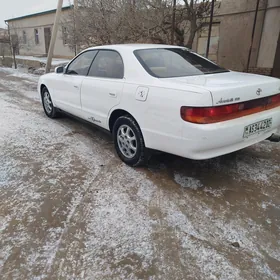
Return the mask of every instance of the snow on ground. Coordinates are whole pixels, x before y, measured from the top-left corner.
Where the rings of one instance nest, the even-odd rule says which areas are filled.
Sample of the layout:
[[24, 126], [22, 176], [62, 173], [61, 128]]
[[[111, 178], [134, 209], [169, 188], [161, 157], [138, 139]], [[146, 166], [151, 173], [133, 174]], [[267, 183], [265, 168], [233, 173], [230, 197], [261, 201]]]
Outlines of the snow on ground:
[[[7, 74], [7, 76], [10, 76], [17, 77], [25, 80], [21, 81], [24, 83], [28, 83], [29, 81], [33, 82], [34, 85], [35, 81], [37, 83], [39, 79], [39, 76], [28, 73], [28, 69], [24, 68], [25, 67], [21, 67], [17, 69], [11, 68], [0, 68], [0, 71], [3, 73]], [[3, 84], [8, 81], [2, 80], [1, 83]], [[18, 81], [14, 83], [20, 86], [21, 82], [20, 84]]]
[[[27, 56], [17, 55], [16, 58], [19, 59], [27, 60], [38, 61], [46, 64], [47, 61], [47, 57], [41, 57]], [[52, 65], [55, 66], [62, 64], [66, 64], [71, 60], [69, 59], [63, 59], [57, 58], [53, 58], [52, 61]]]
[[196, 190], [201, 187], [203, 187], [203, 186], [200, 181], [194, 178], [190, 177], [183, 176], [180, 174], [175, 172], [174, 177], [175, 182], [176, 182], [183, 187], [184, 187], [190, 188]]
[[2, 279], [167, 279], [280, 279], [280, 256], [279, 252], [280, 214], [280, 149], [277, 143], [263, 142], [239, 152], [207, 161], [193, 161], [168, 155], [155, 156], [149, 168], [135, 169], [124, 165], [115, 155], [111, 138], [92, 127], [66, 117], [55, 120], [48, 119], [43, 113], [36, 89], [36, 82], [39, 77], [17, 71], [0, 68], [0, 209], [0, 274]]

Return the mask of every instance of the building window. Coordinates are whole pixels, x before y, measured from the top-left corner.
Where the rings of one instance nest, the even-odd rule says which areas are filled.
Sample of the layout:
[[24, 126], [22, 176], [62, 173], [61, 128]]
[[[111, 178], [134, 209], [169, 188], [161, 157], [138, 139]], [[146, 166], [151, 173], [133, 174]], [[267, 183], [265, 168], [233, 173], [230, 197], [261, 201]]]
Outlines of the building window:
[[63, 26], [62, 29], [63, 44], [66, 45], [69, 43], [68, 32], [68, 31], [67, 27]]
[[35, 44], [38, 45], [39, 43], [39, 34], [38, 29], [34, 29], [34, 30]]
[[24, 31], [22, 32], [23, 44], [27, 44], [27, 42], [26, 31]]

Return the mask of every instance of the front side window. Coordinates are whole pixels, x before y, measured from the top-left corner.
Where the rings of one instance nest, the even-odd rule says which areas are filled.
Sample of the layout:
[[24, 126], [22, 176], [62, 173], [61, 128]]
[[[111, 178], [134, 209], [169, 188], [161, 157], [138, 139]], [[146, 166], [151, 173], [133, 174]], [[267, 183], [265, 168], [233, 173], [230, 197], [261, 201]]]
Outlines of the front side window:
[[66, 74], [73, 75], [77, 75], [86, 76], [89, 70], [91, 64], [93, 60], [97, 53], [96, 49], [91, 51], [87, 51], [81, 54], [73, 60], [70, 64], [67, 69]]
[[35, 44], [38, 45], [39, 43], [39, 34], [38, 29], [34, 29], [34, 30]]
[[27, 42], [26, 31], [21, 32], [23, 33], [23, 38], [22, 36], [23, 40], [23, 44], [26, 44]]
[[89, 76], [96, 77], [109, 78], [118, 79], [122, 79], [124, 75], [124, 68], [122, 59], [119, 53], [115, 51], [109, 50], [100, 50], [97, 55], [92, 65], [88, 74]]
[[155, 77], [160, 78], [166, 78], [199, 75], [218, 73], [225, 72], [229, 71], [217, 65], [190, 51], [186, 49], [180, 48], [155, 48], [151, 49], [146, 49], [133, 51], [138, 60], [148, 73]]

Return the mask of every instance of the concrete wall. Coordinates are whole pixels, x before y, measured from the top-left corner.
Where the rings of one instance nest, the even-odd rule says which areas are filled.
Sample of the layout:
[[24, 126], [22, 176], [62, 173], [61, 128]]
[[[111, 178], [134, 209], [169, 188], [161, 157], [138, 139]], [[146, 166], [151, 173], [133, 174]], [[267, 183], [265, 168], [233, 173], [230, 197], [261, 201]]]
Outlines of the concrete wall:
[[[43, 15], [30, 17], [8, 22], [9, 23], [11, 34], [17, 34], [19, 38], [20, 44], [20, 55], [46, 55], [44, 28], [50, 27], [52, 30], [53, 22], [54, 24], [55, 13], [50, 13], [52, 14], [47, 14]], [[63, 45], [62, 35], [62, 31], [60, 27], [59, 29], [55, 46], [54, 52], [54, 56], [59, 57], [70, 57], [74, 56], [74, 54], [67, 45]], [[39, 35], [39, 44], [36, 44], [35, 41], [34, 29], [38, 29]], [[23, 41], [23, 31], [27, 32], [26, 33], [27, 40], [26, 45]], [[68, 11], [62, 11], [62, 15], [65, 19], [67, 16]]]
[[[219, 23], [219, 40], [217, 43], [218, 54], [217, 63], [224, 67], [234, 70], [243, 71], [246, 69], [251, 41], [256, 5], [256, 0], [222, 0], [215, 11], [214, 22]], [[280, 31], [280, 0], [260, 0], [259, 11], [257, 17], [255, 32], [250, 62], [250, 69], [256, 70], [257, 67], [272, 68], [276, 49], [278, 35]], [[198, 51], [198, 41], [200, 36], [198, 32], [193, 45], [193, 49]]]
[[269, 2], [269, 3], [265, 18], [262, 32], [262, 36], [257, 64], [258, 67], [273, 67], [277, 44], [277, 40], [280, 32], [280, 0], [273, 0]]
[[[212, 26], [211, 35], [211, 37], [209, 49], [209, 53], [208, 58], [216, 63], [217, 63], [218, 57], [219, 40], [220, 34], [220, 22], [216, 23], [214, 22]], [[197, 53], [203, 56], [207, 55], [206, 54], [207, 43], [208, 39], [209, 25], [207, 25], [199, 31], [197, 35], [197, 42], [196, 49]]]
[[[256, 0], [239, 0], [235, 1], [227, 0], [223, 0], [215, 20], [220, 22], [220, 37], [218, 53], [218, 63], [227, 68], [240, 71], [244, 71], [246, 68], [251, 40], [256, 4]], [[262, 32], [262, 26], [265, 14], [264, 7], [265, 9], [265, 1], [261, 1], [258, 14], [251, 56], [250, 65], [252, 67], [256, 66], [258, 54], [259, 44]]]
[[[257, 1], [255, 0], [222, 0], [221, 3], [221, 5], [218, 12], [219, 15], [225, 15], [237, 13], [242, 13], [250, 11], [255, 11]], [[260, 0], [259, 9], [261, 9], [265, 8], [266, 4], [266, 0]], [[279, 0], [275, 0], [277, 1]]]
[[[236, 70], [244, 71], [246, 68], [248, 58], [253, 26], [254, 16], [254, 12], [248, 12], [239, 14], [227, 15], [220, 17], [220, 37], [218, 57], [218, 61], [222, 66]], [[258, 48], [259, 43], [261, 35], [262, 19], [265, 13], [262, 10], [259, 14], [259, 19], [257, 20], [254, 39], [251, 56], [250, 66], [255, 66], [257, 58]]]

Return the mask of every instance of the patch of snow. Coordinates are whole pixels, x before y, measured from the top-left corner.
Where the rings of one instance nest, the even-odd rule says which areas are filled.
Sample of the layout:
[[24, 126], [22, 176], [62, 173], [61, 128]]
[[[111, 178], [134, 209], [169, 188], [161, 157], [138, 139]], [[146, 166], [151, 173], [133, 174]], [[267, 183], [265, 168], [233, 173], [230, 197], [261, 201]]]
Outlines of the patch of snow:
[[[261, 262], [258, 258], [253, 258], [252, 260], [254, 264], [254, 267], [264, 275], [265, 275], [269, 278], [266, 279], [279, 279], [279, 274], [276, 273], [271, 270], [269, 266], [265, 263]], [[262, 278], [260, 279], [265, 279], [263, 278]]]
[[[37, 75], [30, 74], [26, 68], [17, 68], [19, 69], [10, 68], [0, 67], [0, 72], [2, 72], [10, 74], [9, 76], [16, 77], [29, 80], [36, 82], [38, 82], [39, 78]], [[5, 80], [4, 80], [0, 82], [5, 82]]]
[[206, 276], [206, 278], [203, 277], [202, 279], [207, 279], [216, 280], [220, 279], [235, 280], [243, 279], [240, 274], [240, 271], [230, 263], [227, 259], [223, 254], [219, 253], [214, 249], [207, 246], [203, 246], [197, 241], [193, 239], [188, 236], [185, 236], [182, 241], [182, 248], [185, 249], [181, 252], [184, 254], [184, 251], [191, 255], [195, 260], [196, 265], [199, 269], [201, 274]]
[[180, 230], [180, 231], [200, 239], [202, 240], [204, 239], [194, 227], [190, 220], [187, 217], [187, 216], [180, 211], [177, 210], [176, 207], [172, 206], [175, 208], [171, 210], [173, 211], [168, 211], [168, 213], [166, 219], [168, 223], [168, 225], [176, 228]]
[[189, 188], [195, 190], [196, 190], [203, 187], [203, 185], [200, 180], [196, 179], [197, 178], [189, 177], [185, 176], [178, 173], [175, 173], [174, 175], [174, 179], [176, 183], [180, 185], [181, 187], [185, 188]]
[[267, 203], [263, 202], [262, 202], [261, 206], [263, 209], [267, 209]]
[[206, 187], [202, 190], [206, 193], [208, 193], [214, 196], [215, 197], [221, 197], [224, 195], [224, 191], [226, 190], [225, 186], [224, 188], [215, 189], [208, 187]]
[[280, 209], [280, 205], [277, 205], [271, 201], [264, 201], [266, 202], [262, 202], [261, 206], [263, 209], [267, 209], [267, 207], [272, 207], [278, 209]]
[[247, 161], [245, 157], [238, 162], [237, 169], [237, 175], [236, 179], [241, 180], [244, 178], [253, 182], [257, 182], [263, 184], [268, 184], [271, 180], [274, 173], [278, 170], [279, 170], [279, 164], [274, 164], [270, 161], [266, 159], [260, 159], [262, 158], [255, 159], [253, 165], [251, 160]]
[[[39, 57], [29, 56], [25, 56], [17, 55], [16, 58], [19, 59], [35, 61], [38, 61], [46, 64], [47, 60], [47, 57]], [[53, 58], [52, 61], [52, 65], [54, 66], [62, 64], [66, 64], [69, 63], [70, 59]]]

